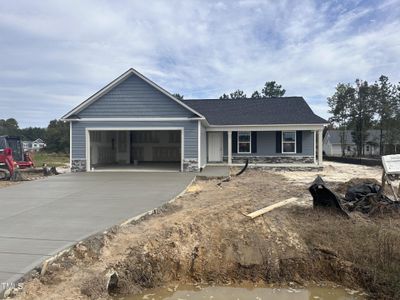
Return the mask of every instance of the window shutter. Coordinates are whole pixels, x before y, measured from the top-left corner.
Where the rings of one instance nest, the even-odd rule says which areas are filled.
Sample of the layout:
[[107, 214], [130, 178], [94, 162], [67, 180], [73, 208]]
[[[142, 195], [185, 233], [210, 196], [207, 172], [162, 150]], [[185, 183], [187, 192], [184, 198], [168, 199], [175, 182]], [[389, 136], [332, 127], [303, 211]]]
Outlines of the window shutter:
[[251, 153], [257, 153], [257, 133], [256, 131], [252, 131], [251, 134]]
[[296, 131], [296, 153], [302, 153], [302, 143], [303, 145], [302, 138], [302, 131]]
[[236, 131], [233, 131], [232, 134], [232, 153], [236, 153], [238, 152], [237, 145], [238, 140], [236, 139], [238, 139], [238, 135]]
[[282, 153], [282, 131], [276, 131], [276, 153]]

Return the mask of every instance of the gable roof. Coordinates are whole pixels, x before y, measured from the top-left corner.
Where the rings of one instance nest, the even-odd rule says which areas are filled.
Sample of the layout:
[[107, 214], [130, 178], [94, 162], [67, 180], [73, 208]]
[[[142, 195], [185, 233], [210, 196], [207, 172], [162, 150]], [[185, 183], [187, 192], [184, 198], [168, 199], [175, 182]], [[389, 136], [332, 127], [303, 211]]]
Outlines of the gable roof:
[[[341, 140], [340, 136], [341, 130], [335, 129], [331, 129], [327, 131], [326, 135], [326, 139], [332, 144], [341, 144]], [[367, 130], [367, 133], [366, 142], [379, 142], [380, 136], [380, 130], [374, 129], [369, 129], [371, 130]], [[345, 140], [347, 145], [352, 145], [356, 143], [353, 140], [352, 134], [353, 130], [347, 130], [346, 133]]]
[[38, 138], [32, 142], [40, 143], [44, 143], [44, 142], [41, 138]]
[[192, 100], [182, 101], [203, 115], [204, 115], [210, 125], [287, 125], [325, 124], [329, 123], [324, 119], [315, 115], [304, 99], [301, 97], [278, 97], [276, 98], [246, 99], [214, 99]]
[[165, 95], [185, 108], [201, 118], [204, 118], [204, 116], [175, 97], [167, 91], [143, 75], [134, 69], [131, 68], [111, 82], [100, 90], [91, 96], [79, 105], [70, 111], [61, 118], [61, 120], [66, 120], [70, 118], [78, 113], [90, 105], [104, 95], [124, 81], [132, 75], [135, 75]]

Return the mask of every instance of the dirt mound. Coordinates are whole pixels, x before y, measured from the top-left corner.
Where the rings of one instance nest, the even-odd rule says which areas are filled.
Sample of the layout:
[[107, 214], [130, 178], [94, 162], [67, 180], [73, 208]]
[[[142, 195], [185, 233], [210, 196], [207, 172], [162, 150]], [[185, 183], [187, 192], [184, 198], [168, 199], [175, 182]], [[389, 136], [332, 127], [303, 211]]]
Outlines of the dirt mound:
[[376, 184], [380, 185], [381, 183], [377, 180], [374, 178], [353, 178], [348, 181], [343, 183], [336, 184], [335, 191], [340, 194], [344, 196], [350, 186], [351, 187], [358, 185], [365, 184]]

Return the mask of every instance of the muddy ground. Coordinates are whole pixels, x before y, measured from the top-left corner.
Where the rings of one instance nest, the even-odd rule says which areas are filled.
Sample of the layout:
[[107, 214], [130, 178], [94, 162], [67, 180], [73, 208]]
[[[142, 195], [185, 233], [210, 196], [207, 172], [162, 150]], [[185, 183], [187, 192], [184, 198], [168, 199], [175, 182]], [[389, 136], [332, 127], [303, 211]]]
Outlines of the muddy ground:
[[[262, 282], [282, 284], [293, 282], [299, 285], [329, 281], [352, 288], [363, 288], [372, 298], [391, 299], [400, 297], [400, 218], [397, 214], [379, 215], [371, 218], [355, 213], [349, 220], [330, 212], [314, 210], [311, 205], [311, 198], [307, 189], [317, 172], [294, 172], [249, 170], [242, 175], [218, 186], [219, 180], [199, 180], [189, 187], [186, 193], [171, 204], [166, 205], [155, 214], [132, 224], [113, 228], [109, 232], [95, 236], [79, 244], [47, 266], [46, 271], [25, 282], [22, 291], [15, 296], [19, 299], [105, 299], [110, 297], [106, 288], [109, 275], [116, 272], [118, 276], [118, 282], [110, 288], [109, 292], [119, 295], [134, 294], [148, 288], [175, 283], [210, 283], [221, 284], [241, 282]], [[322, 175], [327, 182], [339, 190], [343, 190], [343, 183], [354, 177], [380, 178], [381, 170], [377, 168], [328, 163]], [[288, 206], [279, 208], [253, 220], [248, 219], [245, 214], [290, 197], [298, 197], [299, 201]]]

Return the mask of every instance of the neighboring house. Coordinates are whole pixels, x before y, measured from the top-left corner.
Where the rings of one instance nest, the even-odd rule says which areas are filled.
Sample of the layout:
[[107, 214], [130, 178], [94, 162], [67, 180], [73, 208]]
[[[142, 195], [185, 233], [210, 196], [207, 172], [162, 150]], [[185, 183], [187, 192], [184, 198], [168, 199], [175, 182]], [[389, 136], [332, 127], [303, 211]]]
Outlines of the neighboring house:
[[24, 151], [38, 151], [46, 147], [46, 143], [41, 139], [39, 138], [33, 141], [23, 141], [23, 147]]
[[[323, 149], [325, 154], [329, 156], [342, 156], [341, 130], [332, 129], [326, 132], [324, 139], [324, 144]], [[367, 156], [372, 156], [379, 155], [380, 130], [368, 130], [367, 135], [366, 142], [364, 146], [364, 154]], [[346, 130], [344, 137], [344, 142], [343, 144], [346, 157], [347, 156], [353, 156], [357, 155], [357, 147], [353, 140], [352, 134], [352, 130]]]
[[157, 169], [165, 170], [197, 171], [208, 164], [241, 164], [248, 158], [251, 164], [264, 165], [316, 166], [322, 164], [322, 132], [327, 121], [314, 114], [302, 97], [289, 97], [262, 99], [220, 100], [180, 100], [175, 97], [135, 70], [130, 69], [61, 118], [70, 123], [71, 139], [71, 170], [76, 171], [124, 169], [136, 170]]

